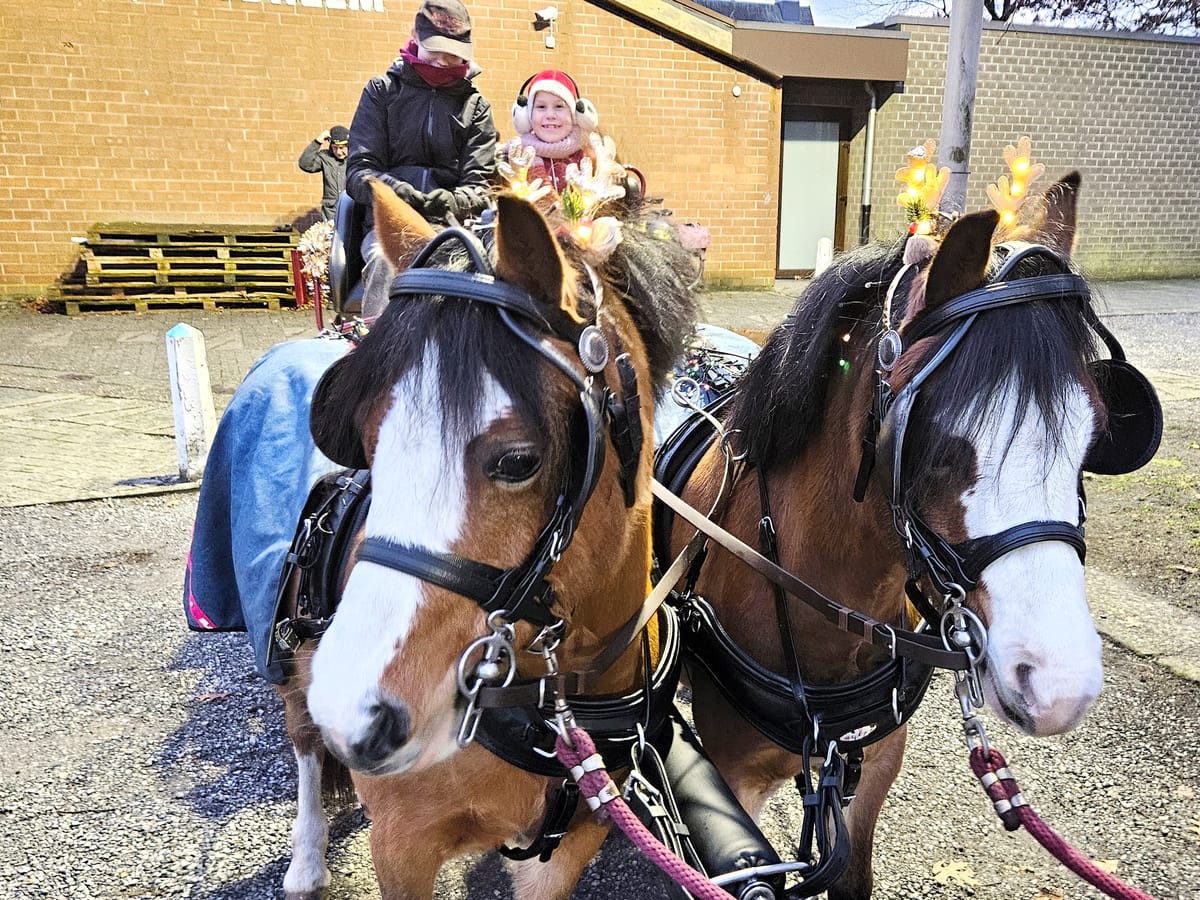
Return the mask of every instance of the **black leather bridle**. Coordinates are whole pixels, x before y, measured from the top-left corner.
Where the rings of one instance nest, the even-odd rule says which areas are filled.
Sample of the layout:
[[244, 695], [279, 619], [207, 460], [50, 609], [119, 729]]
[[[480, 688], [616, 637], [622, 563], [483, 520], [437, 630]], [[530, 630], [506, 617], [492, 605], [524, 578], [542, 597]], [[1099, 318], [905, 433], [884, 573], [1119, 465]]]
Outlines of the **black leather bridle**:
[[[506, 621], [527, 621], [544, 628], [560, 622], [554, 610], [554, 590], [546, 579], [551, 568], [569, 544], [604, 464], [606, 392], [603, 379], [593, 377], [603, 371], [608, 361], [608, 342], [595, 324], [580, 324], [564, 313], [551, 322], [526, 290], [496, 278], [476, 239], [463, 228], [449, 228], [438, 235], [419, 253], [411, 268], [397, 275], [390, 288], [389, 300], [411, 295], [435, 295], [492, 305], [511, 332], [567, 378], [578, 392], [587, 433], [583, 451], [570, 463], [550, 517], [524, 561], [506, 570], [453, 554], [368, 536], [358, 549], [357, 561], [375, 563], [407, 574], [474, 600], [486, 613], [500, 613]], [[428, 267], [434, 251], [453, 240], [465, 248], [474, 271], [453, 271]], [[548, 335], [574, 343], [588, 376], [583, 375], [550, 341]]]
[[[878, 422], [879, 445], [888, 458], [889, 501], [896, 531], [903, 538], [909, 575], [907, 594], [930, 624], [938, 627], [943, 619], [942, 604], [929, 600], [916, 582], [926, 574], [938, 596], [962, 598], [977, 587], [984, 568], [1002, 556], [1028, 544], [1058, 540], [1072, 546], [1082, 563], [1086, 555], [1081, 488], [1079, 522], [1038, 520], [1022, 523], [993, 534], [953, 544], [937, 533], [917, 511], [904, 476], [904, 448], [908, 424], [925, 382], [953, 352], [983, 312], [1040, 300], [1080, 303], [1088, 322], [1105, 337], [1111, 337], [1099, 323], [1092, 308], [1089, 289], [1083, 278], [1069, 271], [1067, 263], [1050, 248], [1040, 245], [1001, 245], [1006, 257], [989, 284], [953, 299], [921, 316], [901, 335], [887, 323], [879, 342], [874, 422]], [[887, 379], [905, 347], [912, 347], [920, 340], [946, 334], [932, 356], [898, 393], [893, 393]], [[1045, 259], [1059, 272], [1023, 278], [1009, 278], [1017, 264], [1035, 257]], [[860, 501], [871, 463], [866, 457], [855, 492]], [[907, 271], [902, 269], [893, 283], [892, 291]]]

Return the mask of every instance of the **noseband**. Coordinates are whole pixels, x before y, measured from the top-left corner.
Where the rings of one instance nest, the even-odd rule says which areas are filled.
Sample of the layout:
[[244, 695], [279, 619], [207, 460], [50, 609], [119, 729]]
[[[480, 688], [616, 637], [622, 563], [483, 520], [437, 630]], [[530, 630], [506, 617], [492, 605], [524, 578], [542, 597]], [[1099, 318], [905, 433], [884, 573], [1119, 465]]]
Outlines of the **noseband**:
[[[891, 463], [890, 505], [896, 530], [904, 540], [909, 577], [908, 594], [924, 617], [936, 626], [944, 616], [915, 584], [922, 573], [926, 573], [939, 595], [959, 601], [978, 586], [983, 570], [998, 558], [1021, 547], [1042, 541], [1061, 541], [1073, 547], [1082, 563], [1085, 557], [1082, 492], [1080, 500], [1080, 522], [1038, 521], [1024, 522], [994, 534], [952, 544], [939, 535], [918, 513], [906, 483], [903, 462], [906, 431], [923, 384], [954, 351], [982, 312], [1041, 300], [1078, 301], [1090, 325], [1105, 336], [1091, 305], [1090, 292], [1083, 278], [1071, 272], [1059, 255], [1042, 245], [1003, 245], [1009, 254], [990, 283], [953, 299], [927, 313], [900, 335], [887, 321], [878, 345], [879, 364], [873, 421], [879, 423], [880, 442]], [[949, 331], [941, 344], [919, 372], [896, 394], [887, 381], [904, 348]], [[1012, 279], [1007, 278], [1018, 264], [1032, 257], [1046, 258], [1061, 271], [1054, 274]], [[855, 495], [860, 500], [869, 470], [869, 460], [865, 457]], [[907, 267], [898, 273], [889, 292], [889, 298], [907, 271]]]

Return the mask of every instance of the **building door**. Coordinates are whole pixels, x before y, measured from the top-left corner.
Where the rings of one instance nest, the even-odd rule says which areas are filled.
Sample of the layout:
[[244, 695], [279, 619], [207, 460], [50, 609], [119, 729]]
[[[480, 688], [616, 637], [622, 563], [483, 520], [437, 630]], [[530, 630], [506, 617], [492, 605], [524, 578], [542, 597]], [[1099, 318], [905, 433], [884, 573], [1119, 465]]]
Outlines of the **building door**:
[[827, 237], [838, 251], [844, 247], [845, 189], [845, 161], [848, 157], [847, 123], [815, 113], [810, 117], [783, 122], [777, 277], [806, 277], [812, 274], [817, 255], [818, 240]]

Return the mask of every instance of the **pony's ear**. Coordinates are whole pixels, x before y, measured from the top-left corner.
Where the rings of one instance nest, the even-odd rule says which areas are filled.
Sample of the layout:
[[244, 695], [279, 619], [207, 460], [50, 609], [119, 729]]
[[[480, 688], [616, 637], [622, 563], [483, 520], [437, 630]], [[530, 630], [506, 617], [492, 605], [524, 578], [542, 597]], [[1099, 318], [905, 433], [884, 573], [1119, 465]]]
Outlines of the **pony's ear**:
[[578, 322], [582, 321], [576, 306], [572, 278], [569, 282], [564, 276], [570, 267], [544, 216], [529, 202], [511, 195], [501, 195], [497, 198], [496, 237], [496, 273], [499, 278], [524, 288], [534, 299], [552, 312], [560, 310]]
[[334, 362], [322, 376], [314, 392], [310, 408], [309, 428], [316, 446], [331, 460], [339, 465], [354, 469], [366, 468], [368, 464], [363, 446], [361, 430], [358, 424], [358, 410], [362, 401], [360, 380], [356, 364], [359, 354], [353, 351]]
[[1077, 201], [1081, 178], [1080, 173], [1076, 171], [1071, 173], [1050, 187], [1044, 195], [1042, 217], [1034, 229], [1037, 240], [1053, 249], [1063, 256], [1069, 258], [1072, 252], [1076, 233]]
[[984, 282], [992, 248], [991, 240], [999, 219], [999, 214], [992, 209], [963, 216], [951, 226], [933, 258], [926, 283], [924, 308], [932, 308], [954, 297], [980, 287]]
[[375, 229], [380, 248], [388, 262], [398, 271], [405, 271], [417, 254], [438, 231], [385, 184], [373, 177], [369, 182], [374, 195], [373, 205]]

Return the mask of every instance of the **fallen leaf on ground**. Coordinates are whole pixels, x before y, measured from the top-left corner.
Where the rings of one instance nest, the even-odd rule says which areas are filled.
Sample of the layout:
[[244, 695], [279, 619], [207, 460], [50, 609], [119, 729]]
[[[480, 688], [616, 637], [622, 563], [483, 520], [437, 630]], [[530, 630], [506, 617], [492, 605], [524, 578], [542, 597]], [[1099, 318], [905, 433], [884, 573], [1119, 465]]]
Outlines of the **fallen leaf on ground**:
[[200, 702], [205, 703], [227, 698], [229, 696], [229, 692], [214, 692], [199, 695], [196, 699]]
[[1033, 900], [1064, 900], [1065, 895], [1061, 890], [1054, 888], [1042, 887], [1035, 896]]
[[960, 886], [978, 886], [978, 882], [975, 878], [973, 870], [965, 863], [961, 861], [951, 861], [939, 860], [933, 864], [932, 871], [936, 882], [942, 884], [954, 884]]

